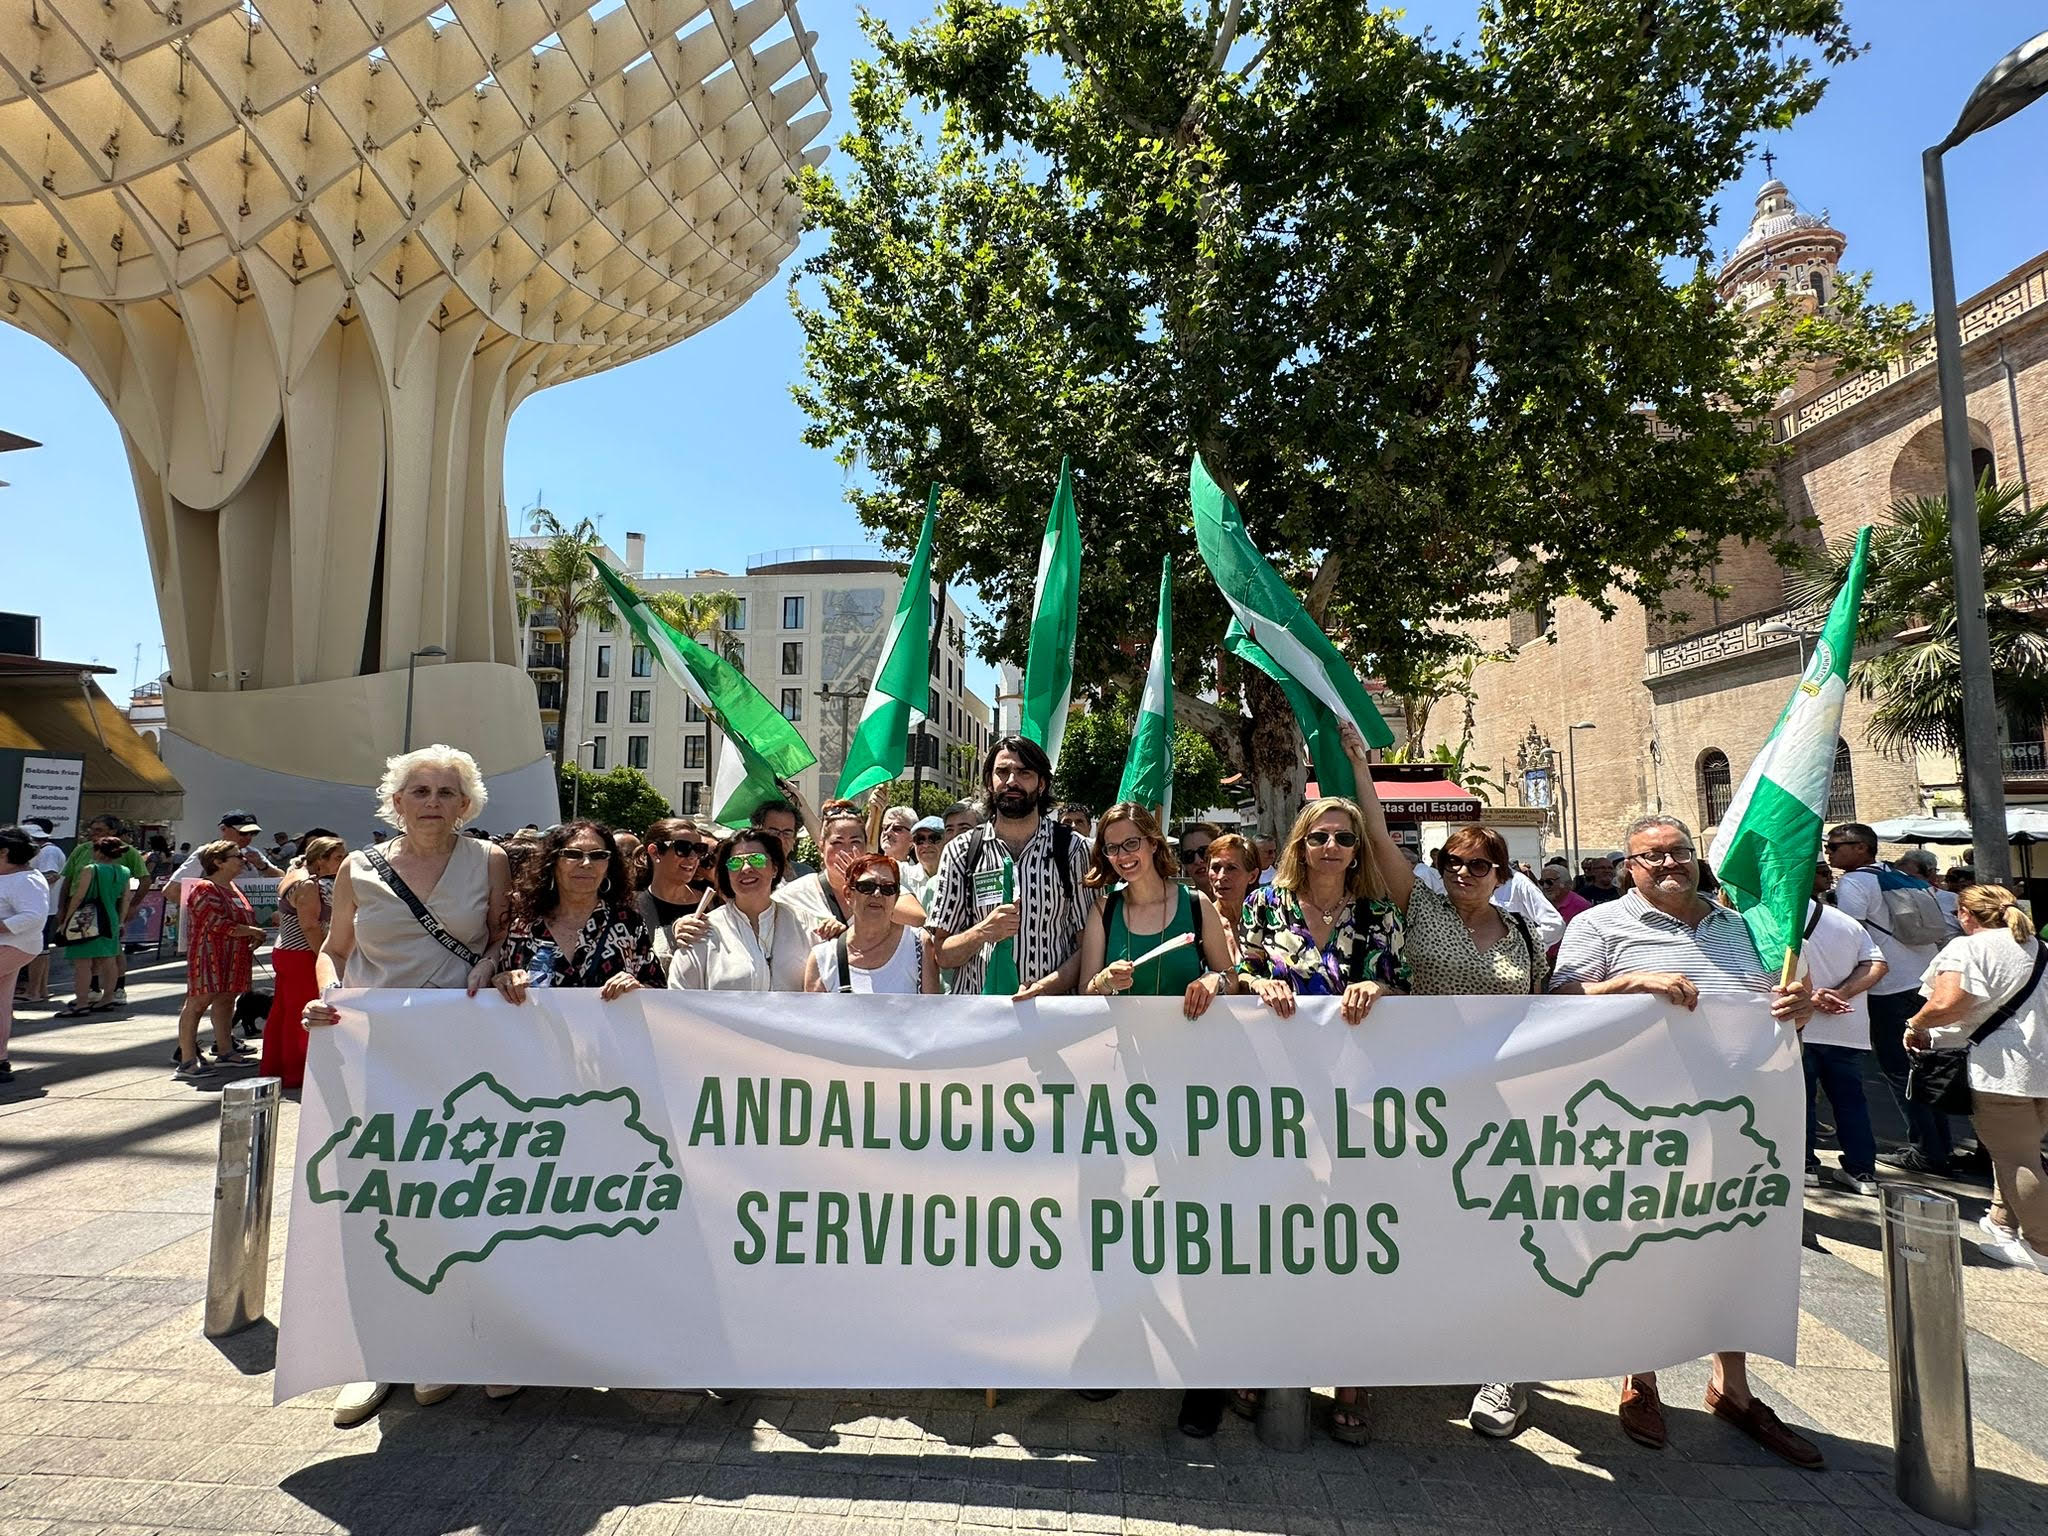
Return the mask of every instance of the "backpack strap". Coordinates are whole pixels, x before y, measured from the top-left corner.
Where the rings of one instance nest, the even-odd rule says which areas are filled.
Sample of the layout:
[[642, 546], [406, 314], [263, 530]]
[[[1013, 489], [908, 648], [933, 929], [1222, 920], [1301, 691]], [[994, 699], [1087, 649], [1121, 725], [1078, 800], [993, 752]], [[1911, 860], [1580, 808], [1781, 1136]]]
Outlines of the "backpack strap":
[[1811, 938], [1817, 929], [1821, 921], [1823, 908], [1819, 901], [1810, 899], [1811, 913], [1804, 928], [1804, 937]]
[[1053, 824], [1052, 845], [1058, 878], [1068, 903], [1075, 904], [1077, 900], [1071, 861], [1075, 833], [1063, 822], [1055, 820]]
[[1980, 1044], [2010, 1020], [2017, 1011], [2037, 990], [2048, 967], [2048, 941], [2037, 940], [2037, 952], [2031, 973], [2026, 983], [1974, 1030], [1970, 1038], [1970, 1046]]

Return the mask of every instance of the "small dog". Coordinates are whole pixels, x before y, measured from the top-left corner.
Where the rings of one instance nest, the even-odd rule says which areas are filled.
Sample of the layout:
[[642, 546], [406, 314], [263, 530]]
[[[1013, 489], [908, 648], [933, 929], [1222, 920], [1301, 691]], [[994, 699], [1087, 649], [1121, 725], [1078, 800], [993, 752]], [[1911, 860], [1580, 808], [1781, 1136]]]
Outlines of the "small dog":
[[253, 990], [236, 995], [233, 1012], [232, 1029], [250, 1039], [261, 1038], [264, 1023], [273, 1005], [273, 993]]

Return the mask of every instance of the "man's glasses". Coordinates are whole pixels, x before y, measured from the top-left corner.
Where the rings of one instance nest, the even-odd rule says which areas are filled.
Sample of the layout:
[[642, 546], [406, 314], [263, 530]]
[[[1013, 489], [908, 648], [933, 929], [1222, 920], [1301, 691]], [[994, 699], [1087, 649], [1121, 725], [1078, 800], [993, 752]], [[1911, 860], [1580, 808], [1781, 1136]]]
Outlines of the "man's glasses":
[[1309, 847], [1321, 847], [1332, 843], [1341, 848], [1351, 848], [1356, 846], [1358, 839], [1356, 834], [1348, 830], [1335, 831], [1327, 830], [1314, 830], [1305, 834], [1304, 841]]
[[1661, 850], [1627, 854], [1626, 859], [1650, 868], [1682, 865], [1693, 861], [1694, 850], [1689, 847], [1675, 849]]
[[1477, 858], [1462, 858], [1447, 856], [1443, 860], [1443, 869], [1444, 873], [1459, 872], [1474, 878], [1483, 876], [1496, 870], [1498, 866], [1492, 860]]
[[668, 852], [682, 858], [700, 858], [710, 850], [710, 846], [699, 842], [677, 839], [654, 840], [649, 846], [656, 852]]
[[1111, 856], [1126, 856], [1137, 853], [1145, 846], [1147, 839], [1141, 834], [1116, 843], [1107, 843], [1103, 845], [1105, 853]]
[[570, 849], [566, 848], [558, 851], [557, 858], [576, 864], [585, 866], [605, 862], [610, 859], [611, 854], [605, 850]]
[[769, 863], [768, 855], [760, 853], [730, 855], [725, 862], [726, 870], [733, 872], [765, 868]]
[[863, 877], [850, 882], [850, 889], [856, 893], [865, 896], [896, 896], [900, 888], [898, 884], [869, 877]]

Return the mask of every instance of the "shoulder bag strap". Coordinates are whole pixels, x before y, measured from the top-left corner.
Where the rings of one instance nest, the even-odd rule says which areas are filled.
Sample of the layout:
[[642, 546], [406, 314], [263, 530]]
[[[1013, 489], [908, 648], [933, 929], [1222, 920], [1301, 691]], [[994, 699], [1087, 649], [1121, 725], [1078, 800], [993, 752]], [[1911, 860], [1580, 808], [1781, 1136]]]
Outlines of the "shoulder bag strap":
[[2037, 941], [2037, 952], [2030, 976], [2020, 989], [1974, 1030], [1970, 1038], [1970, 1046], [1981, 1043], [2005, 1024], [2032, 995], [2041, 983], [2044, 973], [2048, 971], [2048, 941]]
[[1820, 923], [1823, 911], [1822, 904], [1817, 900], [1810, 900], [1812, 910], [1804, 929], [1804, 936], [1808, 938], [1812, 937]]
[[445, 929], [420, 898], [395, 870], [381, 850], [373, 846], [362, 850], [366, 860], [407, 908], [414, 919], [426, 933], [452, 955], [472, 967], [483, 958]]
[[836, 990], [841, 993], [852, 993], [848, 945], [844, 933], [833, 939], [837, 976]]
[[1530, 995], [1539, 994], [1541, 990], [1542, 970], [1541, 955], [1531, 926], [1521, 913], [1502, 908], [1504, 915], [1512, 920], [1528, 951], [1530, 963]]

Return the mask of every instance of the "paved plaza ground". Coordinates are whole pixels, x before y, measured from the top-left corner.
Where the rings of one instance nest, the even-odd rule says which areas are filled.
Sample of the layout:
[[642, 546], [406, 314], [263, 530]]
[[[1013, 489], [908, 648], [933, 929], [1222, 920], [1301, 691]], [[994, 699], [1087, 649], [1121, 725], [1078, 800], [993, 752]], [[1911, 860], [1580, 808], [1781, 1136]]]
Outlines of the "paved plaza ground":
[[[1551, 1383], [1534, 1390], [1529, 1426], [1511, 1442], [1482, 1441], [1463, 1425], [1469, 1389], [1402, 1389], [1374, 1393], [1374, 1443], [1352, 1450], [1320, 1436], [1300, 1455], [1269, 1451], [1234, 1417], [1207, 1443], [1177, 1433], [1173, 1393], [1126, 1393], [1103, 1405], [1044, 1391], [1007, 1394], [991, 1409], [973, 1392], [751, 1393], [721, 1402], [697, 1394], [535, 1389], [500, 1404], [473, 1387], [423, 1410], [401, 1389], [371, 1424], [337, 1432], [324, 1393], [272, 1408], [270, 1323], [215, 1344], [200, 1335], [221, 1075], [198, 1087], [171, 1081], [167, 1059], [183, 968], [138, 969], [130, 1013], [63, 1022], [31, 1008], [14, 1037], [15, 1084], [0, 1090], [0, 1536], [108, 1531], [488, 1533], [914, 1536], [1003, 1531], [1302, 1533], [1315, 1536], [1539, 1536], [1552, 1531], [1872, 1536], [1943, 1532], [1894, 1498], [1876, 1201], [1822, 1193], [1808, 1199], [1798, 1369], [1753, 1361], [1758, 1388], [1824, 1447], [1830, 1470], [1812, 1475], [1781, 1466], [1701, 1410], [1703, 1364], [1664, 1373], [1672, 1446], [1658, 1454], [1628, 1443], [1613, 1419], [1614, 1382]], [[2048, 1277], [1993, 1268], [1964, 1246], [1983, 1531], [2048, 1532]], [[281, 1166], [268, 1315], [278, 1316], [290, 1172]], [[1966, 1223], [1983, 1211], [1983, 1190], [1959, 1184]], [[296, 1108], [287, 1106], [284, 1146], [294, 1145]]]

